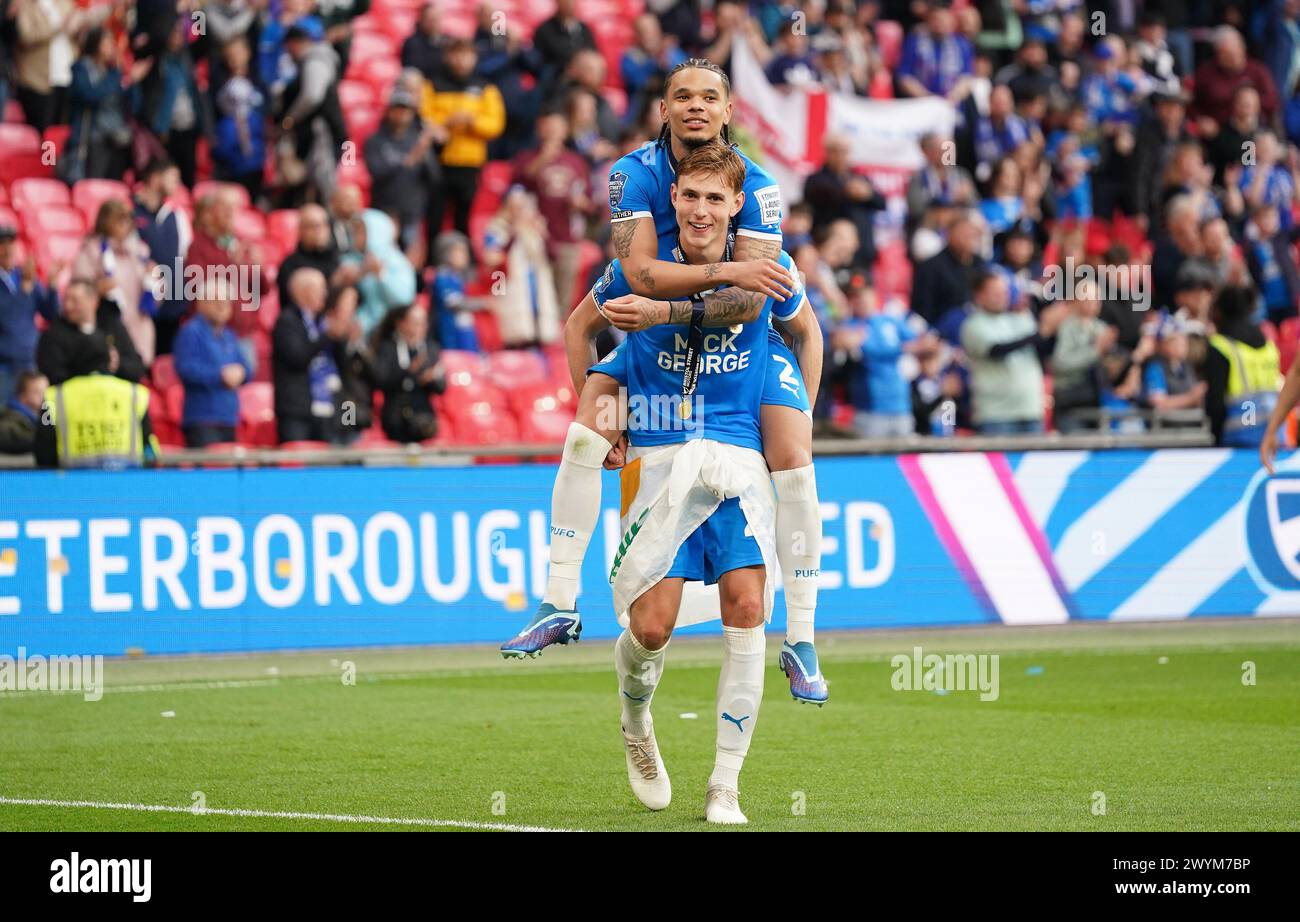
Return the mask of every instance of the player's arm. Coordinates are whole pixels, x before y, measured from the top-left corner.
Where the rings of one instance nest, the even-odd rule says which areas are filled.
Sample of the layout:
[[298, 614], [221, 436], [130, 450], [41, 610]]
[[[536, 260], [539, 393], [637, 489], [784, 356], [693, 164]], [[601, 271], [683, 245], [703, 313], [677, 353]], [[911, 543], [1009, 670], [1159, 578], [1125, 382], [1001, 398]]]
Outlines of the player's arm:
[[597, 307], [593, 294], [589, 291], [577, 308], [571, 313], [565, 322], [563, 333], [568, 362], [575, 393], [580, 395], [586, 380], [586, 372], [599, 358], [596, 353], [595, 340], [598, 333], [610, 325]]
[[1275, 407], [1268, 421], [1260, 448], [1261, 461], [1270, 474], [1274, 472], [1273, 464], [1277, 449], [1277, 434], [1289, 414], [1300, 402], [1300, 355], [1297, 355], [1287, 373]]
[[820, 325], [811, 306], [804, 296], [795, 315], [787, 320], [779, 320], [784, 330], [789, 333], [793, 341], [793, 350], [797, 359], [808, 397], [810, 407], [815, 405], [822, 374], [823, 356], [823, 338]]
[[[658, 301], [635, 293], [606, 301], [603, 309], [613, 325], [627, 332], [637, 332], [659, 324], [689, 324], [692, 318], [693, 305], [690, 300]], [[760, 315], [769, 296], [734, 285], [719, 291], [713, 291], [703, 296], [705, 326], [728, 326], [755, 321]], [[738, 234], [735, 253], [749, 260], [743, 265], [770, 264], [789, 276], [789, 271], [777, 261], [781, 251], [779, 239], [762, 239]], [[795, 290], [798, 283], [790, 276], [791, 293]], [[720, 266], [742, 265], [724, 263]]]
[[[658, 259], [658, 240], [653, 219], [647, 215], [615, 221], [612, 225], [611, 240], [633, 292], [644, 297], [662, 299], [687, 298], [696, 293], [724, 285], [745, 289], [748, 299], [756, 301], [760, 310], [766, 297], [787, 298], [793, 290], [793, 277], [772, 256], [754, 255], [754, 250], [742, 244], [752, 238], [738, 237], [733, 260], [699, 266]], [[763, 248], [765, 252], [780, 254], [780, 239]]]

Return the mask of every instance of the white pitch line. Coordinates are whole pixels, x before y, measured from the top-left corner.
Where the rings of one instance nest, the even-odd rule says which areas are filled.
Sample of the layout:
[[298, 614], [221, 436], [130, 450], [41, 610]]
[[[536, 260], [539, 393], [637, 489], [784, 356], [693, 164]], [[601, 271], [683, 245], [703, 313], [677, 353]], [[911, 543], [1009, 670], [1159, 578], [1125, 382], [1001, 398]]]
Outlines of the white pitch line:
[[201, 816], [213, 815], [252, 818], [297, 819], [356, 824], [373, 824], [428, 827], [449, 827], [466, 829], [520, 832], [576, 832], [582, 830], [577, 830], [499, 823], [486, 823], [474, 821], [316, 813], [289, 811], [270, 811], [230, 808], [205, 808], [197, 811], [192, 807], [166, 805], [14, 798], [0, 796], [0, 805], [57, 807], [186, 814]]

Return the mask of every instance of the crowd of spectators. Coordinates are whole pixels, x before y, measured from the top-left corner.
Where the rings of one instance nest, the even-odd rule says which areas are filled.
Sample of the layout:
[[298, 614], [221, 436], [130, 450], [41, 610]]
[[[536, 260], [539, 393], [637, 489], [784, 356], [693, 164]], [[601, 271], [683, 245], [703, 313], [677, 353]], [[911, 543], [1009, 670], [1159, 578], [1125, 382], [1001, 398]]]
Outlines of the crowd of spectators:
[[[1222, 441], [1239, 435], [1232, 402], [1295, 350], [1300, 279], [1295, 247], [1300, 128], [1300, 1], [822, 0], [796, 5], [768, 0], [557, 0], [548, 16], [484, 3], [317, 0], [0, 0], [0, 109], [59, 150], [45, 172], [77, 189], [94, 179], [126, 182], [94, 208], [79, 246], [54, 254], [16, 196], [0, 212], [0, 448], [17, 444], [39, 387], [91, 372], [183, 388], [183, 404], [166, 406], [185, 445], [200, 446], [240, 439], [243, 394], [269, 386], [278, 441], [353, 444], [371, 426], [393, 442], [446, 438], [437, 409], [453, 398], [446, 356], [554, 347], [566, 315], [606, 258], [608, 165], [659, 133], [658, 99], [666, 72], [691, 55], [728, 67], [742, 41], [782, 93], [814, 88], [874, 98], [940, 97], [954, 108], [956, 134], [921, 138], [924, 163], [889, 197], [853, 159], [850, 137], [825, 137], [824, 160], [785, 207], [785, 238], [824, 330], [828, 358], [816, 416], [821, 433], [883, 436], [1026, 432], [1192, 424], [1199, 409]], [[189, 296], [149, 284], [156, 267], [201, 269], [208, 280]], [[211, 270], [226, 268], [261, 292], [257, 311], [234, 283], [213, 285]]]

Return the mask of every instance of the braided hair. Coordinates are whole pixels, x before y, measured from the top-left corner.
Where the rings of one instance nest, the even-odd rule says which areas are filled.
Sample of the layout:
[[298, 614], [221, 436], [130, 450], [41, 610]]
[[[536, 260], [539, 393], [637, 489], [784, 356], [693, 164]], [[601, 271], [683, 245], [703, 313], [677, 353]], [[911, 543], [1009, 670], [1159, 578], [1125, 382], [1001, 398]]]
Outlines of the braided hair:
[[[663, 98], [667, 101], [669, 89], [675, 76], [680, 72], [689, 69], [698, 69], [705, 70], [718, 75], [722, 83], [725, 94], [730, 98], [731, 92], [731, 87], [729, 78], [724, 69], [718, 65], [704, 58], [689, 58], [671, 69], [664, 80], [663, 89]], [[670, 141], [670, 128], [666, 121], [662, 126], [657, 143], [666, 144]], [[727, 145], [731, 143], [729, 125], [723, 125], [721, 132], [721, 138]]]

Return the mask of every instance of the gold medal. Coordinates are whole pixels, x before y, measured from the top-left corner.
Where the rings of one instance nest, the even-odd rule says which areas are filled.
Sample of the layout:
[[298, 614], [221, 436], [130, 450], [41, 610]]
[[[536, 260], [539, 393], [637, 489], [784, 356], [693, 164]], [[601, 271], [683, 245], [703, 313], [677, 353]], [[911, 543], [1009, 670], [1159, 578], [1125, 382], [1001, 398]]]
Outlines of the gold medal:
[[681, 418], [684, 420], [690, 419], [692, 413], [691, 398], [685, 396], [679, 404], [679, 410]]

